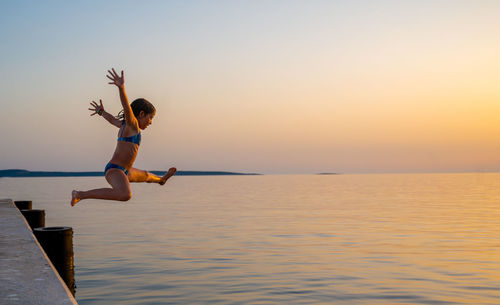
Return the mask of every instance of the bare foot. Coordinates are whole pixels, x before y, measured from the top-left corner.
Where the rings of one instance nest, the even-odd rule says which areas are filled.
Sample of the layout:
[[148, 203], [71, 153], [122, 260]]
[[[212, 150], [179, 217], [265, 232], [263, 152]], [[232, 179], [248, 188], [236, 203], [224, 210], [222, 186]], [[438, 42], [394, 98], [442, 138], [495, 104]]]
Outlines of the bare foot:
[[75, 190], [74, 191], [73, 189], [72, 194], [71, 206], [75, 206], [81, 199], [82, 198], [78, 198], [77, 194], [79, 193]]
[[159, 183], [160, 185], [164, 185], [168, 179], [174, 175], [176, 173], [177, 169], [175, 167], [171, 167], [166, 174], [162, 177], [160, 182]]

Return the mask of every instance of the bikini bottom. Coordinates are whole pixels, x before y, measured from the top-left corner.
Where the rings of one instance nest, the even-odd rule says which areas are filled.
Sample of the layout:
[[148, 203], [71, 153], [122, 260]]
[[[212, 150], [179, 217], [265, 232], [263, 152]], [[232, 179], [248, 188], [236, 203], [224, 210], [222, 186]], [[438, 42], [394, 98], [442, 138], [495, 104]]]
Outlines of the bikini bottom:
[[110, 169], [114, 168], [122, 170], [125, 174], [126, 175], [128, 175], [128, 172], [130, 172], [123, 167], [122, 166], [111, 163], [108, 163], [105, 168], [104, 172], [106, 175], [106, 172]]

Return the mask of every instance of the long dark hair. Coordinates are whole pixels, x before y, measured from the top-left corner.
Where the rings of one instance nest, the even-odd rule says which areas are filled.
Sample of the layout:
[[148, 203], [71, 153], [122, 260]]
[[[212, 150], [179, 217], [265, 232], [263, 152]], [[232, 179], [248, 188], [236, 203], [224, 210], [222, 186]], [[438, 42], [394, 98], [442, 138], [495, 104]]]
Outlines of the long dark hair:
[[[137, 118], [142, 110], [146, 114], [154, 114], [156, 111], [155, 107], [148, 101], [143, 98], [139, 98], [135, 100], [130, 104], [133, 113]], [[122, 110], [121, 110], [116, 117], [118, 119], [124, 121], [125, 119], [124, 111]]]

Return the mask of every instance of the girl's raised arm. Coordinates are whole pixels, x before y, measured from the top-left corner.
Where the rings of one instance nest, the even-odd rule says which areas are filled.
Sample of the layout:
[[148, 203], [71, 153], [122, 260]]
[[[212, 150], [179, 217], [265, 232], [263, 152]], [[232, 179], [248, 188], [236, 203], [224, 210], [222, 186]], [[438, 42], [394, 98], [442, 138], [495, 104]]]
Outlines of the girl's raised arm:
[[127, 125], [132, 126], [137, 126], [137, 120], [134, 115], [131, 108], [126, 95], [124, 87], [124, 74], [122, 69], [120, 77], [112, 67], [112, 70], [108, 70], [109, 75], [108, 73], [107, 77], [113, 82], [109, 82], [109, 84], [113, 84], [117, 86], [119, 90], [121, 103], [124, 111], [124, 115]]
[[94, 108], [89, 108], [90, 111], [92, 111], [91, 116], [98, 114], [103, 117], [110, 123], [115, 126], [119, 128], [122, 126], [121, 121], [112, 115], [105, 111], [102, 102], [102, 100], [99, 100], [101, 104], [98, 104], [94, 101], [91, 102], [91, 107], [93, 107]]

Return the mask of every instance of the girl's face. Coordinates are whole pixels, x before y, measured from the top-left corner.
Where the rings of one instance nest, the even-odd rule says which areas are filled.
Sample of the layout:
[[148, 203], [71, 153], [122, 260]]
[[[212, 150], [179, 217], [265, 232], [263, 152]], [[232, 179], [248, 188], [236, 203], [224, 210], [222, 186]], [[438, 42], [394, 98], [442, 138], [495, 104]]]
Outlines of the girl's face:
[[138, 118], [137, 118], [139, 126], [139, 128], [143, 130], [147, 128], [148, 126], [152, 124], [152, 118], [153, 120], [155, 113], [145, 114], [142, 110]]

